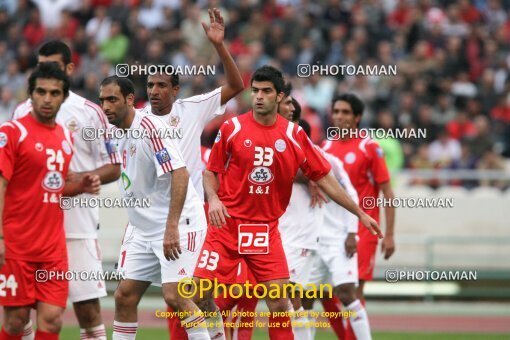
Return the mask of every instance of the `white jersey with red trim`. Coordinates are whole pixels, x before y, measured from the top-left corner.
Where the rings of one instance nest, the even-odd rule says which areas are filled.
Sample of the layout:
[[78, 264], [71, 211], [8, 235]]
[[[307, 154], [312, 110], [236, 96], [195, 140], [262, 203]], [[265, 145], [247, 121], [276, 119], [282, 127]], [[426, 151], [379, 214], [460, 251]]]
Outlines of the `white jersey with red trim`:
[[[130, 129], [142, 129], [155, 132], [144, 134], [144, 138], [134, 138], [129, 134], [116, 142], [123, 159], [121, 178], [119, 180], [119, 188], [125, 198], [133, 198], [133, 201], [138, 203], [127, 209], [130, 224], [136, 228], [138, 237], [143, 240], [151, 241], [163, 239], [165, 229], [170, 206], [172, 171], [186, 166], [177, 143], [172, 138], [158, 138], [158, 131], [170, 128], [161, 118], [154, 115], [146, 115], [136, 112]], [[205, 230], [207, 226], [202, 201], [199, 197], [190, 179], [188, 185], [186, 198], [179, 222], [179, 232], [183, 233], [201, 230]], [[150, 206], [146, 207], [139, 203], [148, 198]]]
[[[187, 98], [182, 99], [178, 99], [173, 103], [171, 112], [168, 115], [158, 116], [164, 119], [166, 123], [178, 129], [182, 129], [182, 139], [177, 139], [191, 178], [199, 197], [203, 200], [204, 196], [202, 173], [204, 169], [201, 154], [201, 143], [200, 139], [203, 131], [208, 122], [214, 118], [225, 113], [226, 105], [221, 105], [221, 86], [210, 92]], [[143, 114], [152, 114], [150, 104], [138, 111]]]
[[[341, 244], [346, 238], [348, 233], [353, 233], [357, 234], [358, 230], [358, 217], [354, 215], [344, 208], [332, 201], [330, 201], [323, 206], [324, 214], [324, 219], [319, 235], [319, 243], [334, 245]], [[333, 175], [351, 198], [354, 202], [358, 203], [358, 195], [354, 187], [351, 182], [349, 177], [343, 166], [343, 162], [332, 154], [325, 152], [321, 149], [323, 156], [327, 159], [331, 166]]]
[[[76, 94], [70, 91], [69, 96], [61, 106], [56, 118], [56, 122], [69, 130], [72, 134], [74, 141], [74, 151], [69, 170], [73, 172], [81, 172], [92, 171], [107, 164], [120, 164], [120, 158], [112, 142], [103, 138], [88, 141], [83, 138], [82, 132], [84, 128], [106, 129], [109, 125], [106, 117], [102, 110], [99, 106]], [[99, 226], [99, 208], [76, 207], [65, 211], [64, 216], [64, 222], [67, 239], [97, 239]], [[17, 106], [13, 115], [13, 119], [18, 119], [27, 115], [32, 109], [32, 104], [30, 98]], [[88, 194], [82, 194], [77, 197], [83, 198], [92, 196]]]

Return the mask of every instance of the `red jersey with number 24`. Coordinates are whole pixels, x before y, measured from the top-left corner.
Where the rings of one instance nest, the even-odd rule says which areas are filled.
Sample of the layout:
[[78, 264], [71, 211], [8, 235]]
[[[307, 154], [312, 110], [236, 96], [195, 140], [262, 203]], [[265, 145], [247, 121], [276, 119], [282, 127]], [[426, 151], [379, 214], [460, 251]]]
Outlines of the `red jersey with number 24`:
[[222, 174], [218, 196], [227, 209], [231, 216], [246, 220], [268, 222], [278, 219], [285, 211], [289, 202], [294, 180], [299, 168], [311, 180], [316, 181], [328, 174], [331, 169], [330, 165], [314, 147], [302, 128], [278, 115], [275, 123], [269, 127], [256, 122], [251, 111], [225, 122], [218, 133], [209, 158], [207, 169], [213, 172]]
[[67, 255], [63, 219], [63, 212], [59, 205], [59, 201], [64, 189], [65, 181], [72, 155], [72, 141], [69, 131], [57, 124], [53, 127], [42, 124], [29, 114], [20, 119], [7, 122], [0, 126], [0, 174], [8, 181], [3, 212], [3, 228], [6, 252], [5, 258], [36, 262], [46, 262], [63, 259], [67, 259]]

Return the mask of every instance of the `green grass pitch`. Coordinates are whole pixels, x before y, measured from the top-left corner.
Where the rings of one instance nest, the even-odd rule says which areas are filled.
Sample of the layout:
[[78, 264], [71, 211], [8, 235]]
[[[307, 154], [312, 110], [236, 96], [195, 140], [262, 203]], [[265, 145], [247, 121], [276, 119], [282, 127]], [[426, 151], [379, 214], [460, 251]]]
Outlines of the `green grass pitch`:
[[[508, 334], [487, 334], [447, 333], [443, 334], [439, 333], [405, 333], [383, 332], [373, 332], [373, 340], [433, 340], [482, 340], [489, 339], [493, 340], [500, 339], [508, 339]], [[163, 328], [144, 328], [138, 330], [137, 336], [137, 340], [151, 340], [168, 339], [168, 331]], [[60, 340], [70, 340], [79, 339], [79, 328], [75, 327], [64, 327], [61, 333]], [[318, 330], [315, 339], [318, 340], [337, 340], [336, 336], [330, 331], [322, 330]], [[252, 340], [265, 340], [269, 339], [266, 331], [262, 330], [255, 330]], [[110, 328], [107, 330], [108, 338], [111, 339], [112, 329]]]

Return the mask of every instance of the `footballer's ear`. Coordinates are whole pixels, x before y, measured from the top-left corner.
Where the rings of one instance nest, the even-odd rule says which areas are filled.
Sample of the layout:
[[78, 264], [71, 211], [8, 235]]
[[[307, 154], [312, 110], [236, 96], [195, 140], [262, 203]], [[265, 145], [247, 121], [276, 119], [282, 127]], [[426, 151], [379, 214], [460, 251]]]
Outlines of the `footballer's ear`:
[[172, 95], [174, 98], [177, 97], [178, 93], [180, 89], [180, 85], [174, 85], [176, 86], [172, 86], [171, 93], [172, 91]]
[[276, 98], [277, 103], [280, 103], [283, 99], [285, 97], [285, 93], [283, 92], [279, 92]]
[[133, 93], [131, 93], [126, 96], [126, 103], [130, 106], [134, 106], [135, 96]]

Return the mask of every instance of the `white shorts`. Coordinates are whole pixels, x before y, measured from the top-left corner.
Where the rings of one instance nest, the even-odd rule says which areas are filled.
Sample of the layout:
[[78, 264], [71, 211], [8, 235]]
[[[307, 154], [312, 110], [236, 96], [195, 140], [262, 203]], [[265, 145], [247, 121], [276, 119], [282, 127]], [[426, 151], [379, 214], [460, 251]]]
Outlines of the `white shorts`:
[[178, 282], [183, 279], [193, 277], [193, 273], [205, 238], [206, 230], [201, 230], [192, 232], [180, 233], [180, 241], [182, 254], [179, 254], [179, 258], [176, 261], [168, 260], [164, 257], [163, 246], [163, 240], [150, 241], [140, 240], [133, 229], [128, 226], [121, 249], [118, 265], [118, 270], [123, 273], [125, 278], [140, 281], [146, 281], [158, 286], [163, 283]]
[[310, 269], [313, 263], [314, 257], [316, 250], [295, 247], [284, 245], [284, 251], [286, 256], [289, 272], [290, 277], [289, 281], [295, 283], [303, 285], [303, 286], [309, 283]]
[[[97, 239], [66, 239], [68, 255], [69, 267], [69, 271], [76, 272], [81, 272], [85, 271], [90, 272], [103, 272], [101, 260], [102, 259], [101, 250]], [[105, 280], [80, 280], [79, 278], [76, 280], [69, 280], [69, 300], [73, 303], [104, 297], [107, 295], [105, 284]]]
[[345, 252], [345, 247], [343, 242], [339, 245], [327, 245], [321, 244], [319, 248], [310, 272], [310, 283], [317, 285], [324, 283], [328, 283], [335, 287], [342, 284], [351, 283], [358, 285], [358, 272], [357, 253], [355, 253], [353, 257], [348, 258]]

